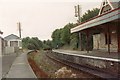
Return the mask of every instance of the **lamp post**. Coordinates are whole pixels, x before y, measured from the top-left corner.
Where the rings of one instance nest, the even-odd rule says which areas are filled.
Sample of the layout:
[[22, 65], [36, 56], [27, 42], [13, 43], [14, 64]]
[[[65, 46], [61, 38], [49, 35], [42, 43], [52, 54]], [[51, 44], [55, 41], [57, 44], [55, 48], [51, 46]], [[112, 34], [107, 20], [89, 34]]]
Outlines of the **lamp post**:
[[[78, 19], [77, 21], [79, 25], [81, 22], [81, 9], [80, 5], [76, 5], [78, 6], [75, 6], [75, 17], [79, 18]], [[78, 44], [80, 48], [81, 52], [83, 50], [82, 41], [82, 33], [80, 32], [78, 32], [79, 38]]]
[[19, 21], [17, 24], [19, 33], [19, 37], [21, 38], [21, 23]]
[[78, 19], [78, 21], [77, 19], [78, 23], [81, 23], [81, 9], [80, 5], [76, 5], [78, 6], [75, 6], [75, 17], [79, 18]]

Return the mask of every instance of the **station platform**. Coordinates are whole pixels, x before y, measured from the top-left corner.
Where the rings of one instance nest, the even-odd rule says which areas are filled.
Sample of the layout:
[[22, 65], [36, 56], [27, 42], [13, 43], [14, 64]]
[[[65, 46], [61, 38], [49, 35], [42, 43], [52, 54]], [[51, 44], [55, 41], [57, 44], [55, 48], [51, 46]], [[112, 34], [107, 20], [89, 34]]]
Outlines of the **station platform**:
[[21, 79], [26, 78], [30, 78], [28, 79], [32, 78], [36, 79], [37, 78], [30, 66], [27, 59], [27, 52], [25, 53], [23, 53], [18, 56], [13, 63], [7, 75], [6, 74], [6, 79], [8, 79], [8, 80], [12, 78], [23, 78]]
[[[91, 73], [102, 78], [110, 80], [117, 80], [115, 79], [119, 80], [120, 76], [119, 78], [120, 74], [120, 66], [119, 62], [120, 64], [120, 60], [119, 56], [120, 57], [119, 53], [110, 53], [99, 51], [89, 51], [89, 53], [86, 51], [75, 51], [69, 50], [55, 49], [57, 50], [52, 50], [52, 52], [47, 54], [54, 57], [54, 58], [64, 62], [70, 63], [74, 64], [72, 66], [76, 67], [83, 71], [87, 72], [91, 74]], [[71, 64], [70, 65], [71, 67]], [[87, 69], [84, 69], [85, 68]]]
[[96, 59], [107, 60], [111, 61], [120, 62], [120, 53], [113, 52], [109, 53], [104, 51], [99, 50], [89, 51], [90, 52], [84, 51], [70, 50], [56, 49], [57, 50], [53, 50], [51, 51], [60, 53], [73, 55], [78, 56], [90, 58]]

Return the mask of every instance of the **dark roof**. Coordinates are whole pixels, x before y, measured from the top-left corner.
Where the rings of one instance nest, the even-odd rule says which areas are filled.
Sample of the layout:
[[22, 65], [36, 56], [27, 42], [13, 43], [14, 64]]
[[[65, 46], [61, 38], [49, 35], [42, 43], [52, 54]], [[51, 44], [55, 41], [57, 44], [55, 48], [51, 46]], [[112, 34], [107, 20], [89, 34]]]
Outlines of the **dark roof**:
[[15, 39], [21, 39], [19, 37], [13, 34], [11, 34], [3, 38], [6, 40]]
[[114, 9], [120, 7], [120, 0], [109, 0], [111, 4]]
[[116, 9], [120, 7], [120, 0], [105, 0], [101, 3], [100, 12], [99, 10], [99, 15], [109, 12], [111, 10], [112, 10]]

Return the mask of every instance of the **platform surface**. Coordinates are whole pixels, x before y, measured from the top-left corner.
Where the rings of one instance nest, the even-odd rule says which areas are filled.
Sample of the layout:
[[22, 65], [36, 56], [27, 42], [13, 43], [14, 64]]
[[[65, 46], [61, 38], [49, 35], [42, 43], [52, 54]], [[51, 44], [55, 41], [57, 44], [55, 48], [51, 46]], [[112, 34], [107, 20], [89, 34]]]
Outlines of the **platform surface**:
[[27, 53], [23, 53], [21, 54], [16, 58], [11, 67], [7, 75], [6, 74], [6, 78], [36, 78], [36, 76], [30, 66], [27, 59]]

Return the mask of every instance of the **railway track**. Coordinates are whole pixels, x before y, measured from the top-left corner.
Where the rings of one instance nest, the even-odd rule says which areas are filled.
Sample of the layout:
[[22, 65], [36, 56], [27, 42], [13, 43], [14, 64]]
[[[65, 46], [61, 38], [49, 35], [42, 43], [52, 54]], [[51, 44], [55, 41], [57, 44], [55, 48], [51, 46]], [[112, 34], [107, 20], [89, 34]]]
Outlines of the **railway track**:
[[99, 80], [97, 79], [104, 80], [114, 80], [112, 79], [117, 80], [115, 76], [115, 78], [111, 78], [112, 75], [107, 74], [102, 72], [98, 70], [93, 69], [89, 67], [80, 65], [73, 62], [72, 62], [58, 58], [54, 57], [56, 56], [51, 55], [48, 53], [46, 53], [46, 56], [51, 59], [57, 62], [65, 65], [75, 69], [78, 70], [85, 72], [87, 74], [89, 74], [95, 76], [96, 79]]

